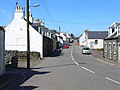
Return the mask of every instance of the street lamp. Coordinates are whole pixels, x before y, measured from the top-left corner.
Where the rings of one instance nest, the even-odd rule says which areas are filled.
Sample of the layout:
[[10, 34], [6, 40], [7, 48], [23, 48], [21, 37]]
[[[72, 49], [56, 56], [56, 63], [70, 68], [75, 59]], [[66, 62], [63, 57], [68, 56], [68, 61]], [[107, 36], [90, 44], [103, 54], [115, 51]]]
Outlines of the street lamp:
[[28, 7], [37, 7], [41, 5], [39, 4], [35, 4], [30, 6]]
[[29, 6], [29, 0], [26, 0], [26, 8], [27, 22], [27, 67], [29, 70], [30, 66], [30, 36], [29, 31], [30, 33], [29, 28], [29, 7], [38, 7], [39, 5], [40, 4], [35, 4], [31, 6]]

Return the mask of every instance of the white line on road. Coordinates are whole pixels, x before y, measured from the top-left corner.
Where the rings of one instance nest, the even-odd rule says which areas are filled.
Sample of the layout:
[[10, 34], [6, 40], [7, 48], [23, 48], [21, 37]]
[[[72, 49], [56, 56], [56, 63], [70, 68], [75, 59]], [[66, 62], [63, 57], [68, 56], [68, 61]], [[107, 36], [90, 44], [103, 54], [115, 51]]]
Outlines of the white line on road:
[[120, 82], [119, 82], [108, 77], [105, 77], [106, 79], [115, 83], [120, 84]]
[[73, 62], [77, 65], [78, 65], [80, 64], [75, 61]]
[[80, 64], [76, 62], [74, 58], [72, 52], [73, 54], [73, 46], [71, 52], [71, 57], [73, 61], [76, 65], [78, 65]]
[[81, 68], [83, 68], [83, 69], [88, 71], [92, 73], [96, 73], [95, 72], [87, 68], [82, 66]]

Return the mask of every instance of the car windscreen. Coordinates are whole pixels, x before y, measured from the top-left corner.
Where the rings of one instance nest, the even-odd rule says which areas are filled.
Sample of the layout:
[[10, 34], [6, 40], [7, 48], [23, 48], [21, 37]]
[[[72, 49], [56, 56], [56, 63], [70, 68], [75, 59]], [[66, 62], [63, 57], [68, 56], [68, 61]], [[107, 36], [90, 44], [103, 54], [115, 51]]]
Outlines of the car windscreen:
[[85, 50], [90, 50], [90, 48], [82, 48]]

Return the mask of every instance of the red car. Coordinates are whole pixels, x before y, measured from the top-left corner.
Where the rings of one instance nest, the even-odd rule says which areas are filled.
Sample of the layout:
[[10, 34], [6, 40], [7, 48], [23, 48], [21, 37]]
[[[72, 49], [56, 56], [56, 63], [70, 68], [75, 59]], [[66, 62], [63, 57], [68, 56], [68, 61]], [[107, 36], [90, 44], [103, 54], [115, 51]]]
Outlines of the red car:
[[64, 45], [64, 48], [69, 48], [69, 46], [68, 45]]
[[76, 45], [79, 45], [78, 41], [77, 43], [76, 41]]

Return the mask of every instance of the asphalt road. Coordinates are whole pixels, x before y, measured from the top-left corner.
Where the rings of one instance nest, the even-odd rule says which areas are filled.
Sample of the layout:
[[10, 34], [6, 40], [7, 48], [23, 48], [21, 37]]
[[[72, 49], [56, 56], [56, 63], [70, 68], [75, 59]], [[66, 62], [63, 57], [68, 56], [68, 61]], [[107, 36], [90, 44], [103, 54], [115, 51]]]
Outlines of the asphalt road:
[[82, 55], [80, 46], [78, 46], [74, 44], [72, 47], [71, 45], [69, 49], [64, 49], [61, 54], [60, 56], [44, 58], [46, 59], [41, 63], [39, 64], [35, 67], [30, 70], [25, 70], [21, 73], [19, 78], [14, 81], [10, 84], [6, 86], [3, 90], [120, 90], [120, 67], [114, 66], [100, 62], [90, 55]]

